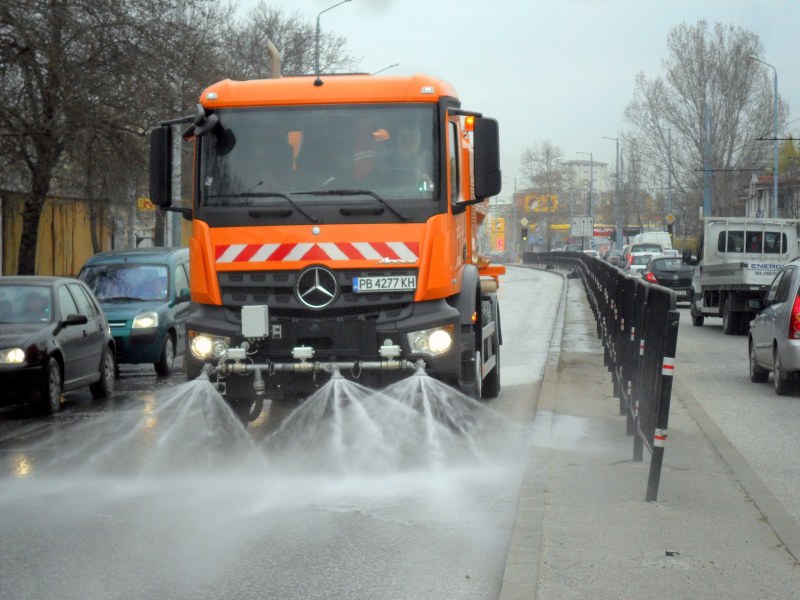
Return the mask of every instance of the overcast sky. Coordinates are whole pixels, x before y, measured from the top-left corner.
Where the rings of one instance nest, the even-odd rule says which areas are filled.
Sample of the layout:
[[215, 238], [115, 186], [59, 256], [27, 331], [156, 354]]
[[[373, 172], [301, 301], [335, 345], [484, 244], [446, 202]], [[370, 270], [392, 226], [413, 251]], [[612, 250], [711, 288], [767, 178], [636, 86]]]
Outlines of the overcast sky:
[[[663, 75], [662, 60], [667, 58], [666, 41], [669, 30], [682, 22], [693, 24], [701, 19], [739, 26], [757, 33], [765, 49], [764, 60], [777, 67], [779, 96], [790, 104], [791, 130], [797, 138], [800, 120], [800, 0], [352, 0], [324, 13], [320, 19], [321, 29], [344, 37], [362, 72], [374, 72], [399, 62], [387, 74], [404, 75], [422, 72], [447, 80], [456, 87], [464, 108], [497, 118], [500, 123], [502, 168], [506, 179], [502, 195], [511, 194], [516, 176], [519, 188], [524, 186], [520, 172], [520, 157], [525, 148], [549, 139], [562, 150], [565, 159], [588, 159], [584, 152], [614, 168], [614, 141], [604, 140], [632, 127], [623, 120], [623, 112], [632, 97], [635, 77], [641, 70], [650, 78]], [[314, 25], [320, 12], [336, 4], [337, 0], [266, 0], [288, 14], [298, 13]], [[258, 0], [233, 0], [244, 11]]]

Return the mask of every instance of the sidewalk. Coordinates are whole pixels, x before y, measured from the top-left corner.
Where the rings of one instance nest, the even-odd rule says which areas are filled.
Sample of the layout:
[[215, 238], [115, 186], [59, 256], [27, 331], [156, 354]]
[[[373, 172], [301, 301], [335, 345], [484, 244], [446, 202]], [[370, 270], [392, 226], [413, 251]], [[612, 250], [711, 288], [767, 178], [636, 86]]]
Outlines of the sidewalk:
[[579, 279], [564, 279], [563, 330], [553, 343], [541, 386], [525, 477], [522, 485], [500, 600], [631, 599], [657, 598], [682, 599], [800, 599], [800, 567], [794, 557], [800, 550], [800, 526], [780, 508], [754, 473], [706, 415], [680, 380], [680, 364], [673, 387], [668, 436], [657, 502], [645, 502], [650, 456], [646, 450], [643, 463], [632, 463], [633, 439], [625, 434], [625, 418], [619, 415], [619, 400], [613, 397], [612, 377], [603, 363], [602, 346], [596, 335], [595, 322]]

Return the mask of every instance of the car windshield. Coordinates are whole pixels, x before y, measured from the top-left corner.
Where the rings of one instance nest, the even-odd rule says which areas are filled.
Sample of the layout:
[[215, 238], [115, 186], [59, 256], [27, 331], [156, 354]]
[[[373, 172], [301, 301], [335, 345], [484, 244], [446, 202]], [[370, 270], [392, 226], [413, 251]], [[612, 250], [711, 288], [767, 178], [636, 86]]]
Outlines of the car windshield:
[[0, 323], [47, 323], [52, 321], [53, 315], [50, 287], [26, 285], [1, 285], [0, 290]]
[[647, 254], [641, 255], [632, 255], [632, 264], [638, 266], [647, 265], [651, 258], [651, 255]]
[[436, 212], [439, 182], [436, 143], [436, 114], [432, 105], [393, 105], [302, 107], [276, 107], [218, 110], [219, 125], [201, 139], [199, 212], [206, 218], [232, 218], [260, 224], [342, 223], [373, 218], [376, 222], [423, 221]]
[[150, 301], [163, 301], [167, 299], [168, 283], [168, 268], [163, 265], [139, 264], [105, 264], [84, 267], [79, 276], [92, 290], [101, 302]]

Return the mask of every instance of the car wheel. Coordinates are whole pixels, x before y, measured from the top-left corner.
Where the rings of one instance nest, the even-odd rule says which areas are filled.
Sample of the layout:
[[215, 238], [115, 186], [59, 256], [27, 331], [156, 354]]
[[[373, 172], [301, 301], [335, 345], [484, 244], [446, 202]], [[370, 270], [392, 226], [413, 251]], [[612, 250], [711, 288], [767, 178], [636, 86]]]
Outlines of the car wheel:
[[749, 347], [749, 368], [750, 380], [755, 383], [765, 383], [768, 379], [769, 371], [759, 366], [756, 360], [754, 346], [752, 340], [750, 340]]
[[170, 374], [173, 368], [175, 356], [175, 346], [171, 335], [168, 332], [162, 345], [161, 354], [158, 361], [154, 363], [155, 370], [159, 376], [166, 376]]
[[116, 375], [116, 362], [113, 352], [107, 348], [104, 353], [101, 363], [100, 372], [100, 379], [96, 382], [90, 385], [90, 392], [94, 398], [108, 398], [113, 393]]
[[56, 359], [51, 357], [46, 368], [44, 380], [42, 381], [38, 394], [37, 404], [41, 412], [46, 415], [51, 415], [57, 413], [60, 409], [62, 385], [62, 377], [59, 363]]
[[793, 384], [788, 378], [783, 368], [778, 347], [774, 349], [773, 371], [774, 381], [773, 381], [776, 394], [784, 396], [788, 395], [792, 392]]

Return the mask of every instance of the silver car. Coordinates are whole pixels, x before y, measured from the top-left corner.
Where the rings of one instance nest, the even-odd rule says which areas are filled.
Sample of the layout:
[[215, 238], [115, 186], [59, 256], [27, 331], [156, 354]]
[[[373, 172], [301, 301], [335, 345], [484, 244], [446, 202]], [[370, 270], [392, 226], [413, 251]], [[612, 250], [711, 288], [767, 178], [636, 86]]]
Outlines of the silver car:
[[788, 395], [794, 390], [796, 381], [800, 375], [800, 297], [797, 290], [800, 285], [800, 262], [793, 262], [782, 268], [774, 278], [763, 300], [749, 300], [746, 307], [759, 312], [750, 324], [749, 337], [749, 369], [751, 382], [766, 382], [771, 371], [774, 377], [774, 387], [777, 394]]

